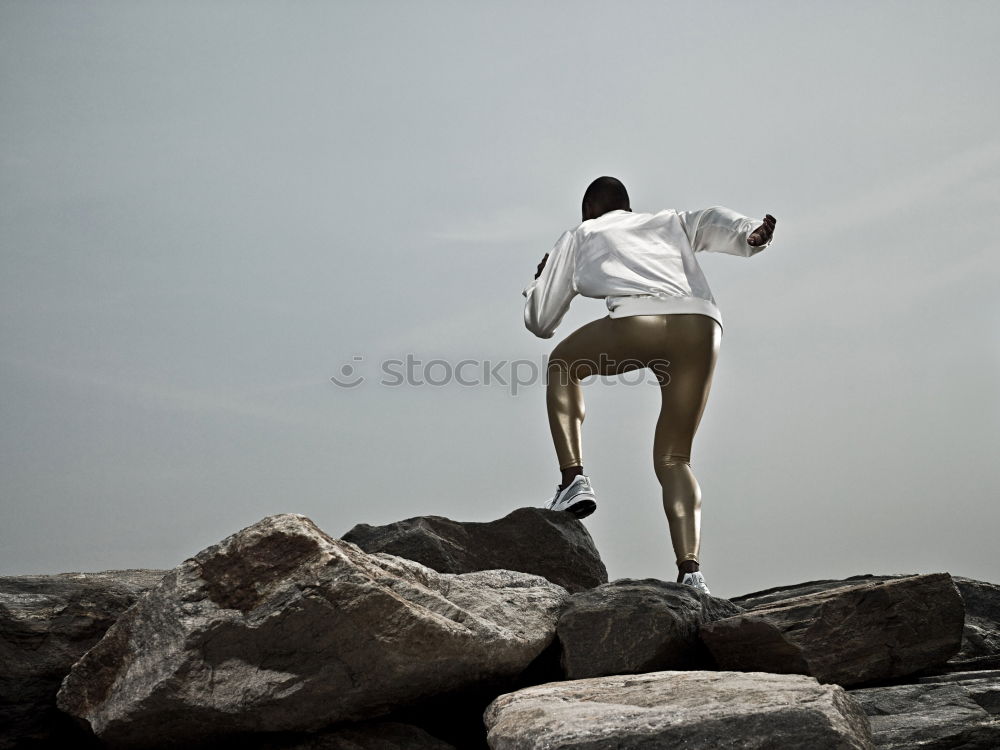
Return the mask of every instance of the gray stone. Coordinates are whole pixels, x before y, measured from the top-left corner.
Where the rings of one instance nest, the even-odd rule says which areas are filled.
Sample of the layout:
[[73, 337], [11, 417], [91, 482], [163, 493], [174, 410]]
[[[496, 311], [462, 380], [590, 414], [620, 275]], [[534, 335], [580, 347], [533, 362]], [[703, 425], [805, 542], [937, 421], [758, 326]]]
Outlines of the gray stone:
[[34, 743], [51, 743], [76, 733], [76, 726], [56, 709], [56, 695], [61, 682], [75, 661], [95, 644], [123, 611], [134, 603], [140, 593], [156, 584], [166, 572], [153, 570], [120, 570], [99, 572], [0, 577], [0, 731], [0, 749], [24, 747]]
[[854, 586], [865, 583], [874, 583], [911, 577], [917, 574], [888, 574], [882, 575], [863, 574], [840, 579], [822, 579], [774, 587], [730, 598], [729, 600], [747, 610], [751, 610], [764, 607], [800, 596]]
[[912, 748], [961, 748], [965, 750], [996, 750], [1000, 745], [1000, 720], [997, 713], [1000, 708], [1000, 671], [988, 671], [983, 673], [954, 674], [921, 678], [918, 684], [859, 688], [848, 691], [868, 715], [877, 748], [888, 750], [908, 750]]
[[847, 686], [907, 675], [946, 661], [960, 649], [964, 617], [963, 600], [948, 573], [935, 573], [835, 588], [810, 593], [761, 606], [740, 615], [704, 624], [698, 632], [721, 669], [809, 674], [825, 683], [834, 682]]
[[571, 679], [666, 670], [709, 669], [715, 666], [710, 655], [697, 636], [701, 624], [741, 613], [743, 609], [725, 600], [707, 595], [687, 585], [650, 578], [646, 579], [619, 579], [570, 596], [557, 624], [557, 636], [561, 650], [561, 667], [566, 678]]
[[954, 658], [954, 662], [984, 657], [1000, 657], [1000, 585], [959, 576], [953, 578], [964, 600], [966, 615], [961, 651]]
[[370, 553], [383, 552], [417, 561], [440, 572], [461, 573], [492, 569], [506, 569], [540, 575], [572, 592], [583, 590], [608, 581], [607, 571], [585, 525], [569, 513], [522, 506], [500, 519], [487, 522], [459, 522], [440, 516], [420, 516], [382, 526], [356, 525], [342, 537]]
[[[965, 609], [965, 620], [961, 647], [958, 653], [936, 671], [966, 671], [970, 669], [1000, 669], [1000, 585], [960, 576], [951, 576], [962, 597]], [[882, 575], [864, 574], [841, 579], [825, 579], [772, 588], [735, 597], [729, 601], [751, 610], [805, 594], [842, 588], [859, 584], [894, 580], [910, 577], [915, 574], [892, 574]]]
[[943, 664], [936, 667], [929, 668], [917, 673], [918, 675], [931, 674], [938, 674], [950, 672], [958, 672], [1000, 669], [1000, 654], [993, 654], [984, 656], [961, 659], [952, 658]]
[[1000, 670], [982, 670], [984, 671], [955, 672], [934, 676], [921, 677], [916, 681], [920, 684], [938, 684], [959, 683], [969, 696], [987, 712], [995, 716], [1000, 716]]
[[459, 575], [439, 573], [416, 562], [386, 554], [368, 555], [354, 544], [329, 537], [302, 515], [286, 514], [263, 519], [182, 563], [130, 608], [74, 666], [57, 696], [60, 709], [87, 722], [100, 739], [114, 745], [189, 744], [232, 733], [316, 731], [338, 722], [378, 717], [407, 702], [442, 692], [516, 676], [553, 641], [556, 621], [568, 591], [538, 576], [500, 569]]
[[841, 686], [821, 684], [809, 676], [760, 673], [697, 671], [660, 671], [631, 676], [610, 676], [544, 684], [501, 695], [488, 706], [484, 715], [491, 750], [540, 750], [547, 747], [563, 750], [651, 750], [655, 748], [686, 748], [690, 750], [717, 750], [721, 748], [808, 748], [812, 750], [872, 748], [867, 716]]

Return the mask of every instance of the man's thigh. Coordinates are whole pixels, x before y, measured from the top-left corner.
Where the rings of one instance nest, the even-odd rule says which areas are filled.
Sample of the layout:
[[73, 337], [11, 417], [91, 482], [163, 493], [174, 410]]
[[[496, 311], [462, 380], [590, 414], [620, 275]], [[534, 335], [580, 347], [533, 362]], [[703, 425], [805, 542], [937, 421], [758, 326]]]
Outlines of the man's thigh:
[[592, 375], [616, 375], [646, 366], [639, 353], [631, 348], [627, 319], [606, 316], [581, 326], [556, 345], [549, 358], [549, 370], [568, 371], [577, 381]]
[[[691, 441], [698, 427], [708, 400], [721, 343], [721, 327], [712, 319], [706, 316], [678, 316], [673, 317], [669, 351], [668, 377], [661, 382], [662, 406], [657, 431], [657, 450], [668, 453], [677, 452], [689, 456]], [[682, 448], [675, 452], [672, 447], [675, 443]]]

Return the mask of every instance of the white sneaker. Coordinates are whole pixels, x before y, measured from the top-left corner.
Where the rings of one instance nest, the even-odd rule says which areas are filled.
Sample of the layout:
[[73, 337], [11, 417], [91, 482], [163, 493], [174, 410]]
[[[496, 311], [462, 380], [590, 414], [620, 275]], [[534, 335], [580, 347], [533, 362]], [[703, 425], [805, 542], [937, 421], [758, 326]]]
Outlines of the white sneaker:
[[544, 505], [545, 509], [565, 511], [572, 513], [578, 519], [590, 515], [596, 508], [596, 498], [588, 476], [582, 474], [577, 476], [562, 490], [557, 489], [555, 496]]
[[691, 573], [685, 573], [681, 583], [692, 586], [706, 594], [710, 594], [710, 591], [706, 584], [703, 575], [699, 570]]

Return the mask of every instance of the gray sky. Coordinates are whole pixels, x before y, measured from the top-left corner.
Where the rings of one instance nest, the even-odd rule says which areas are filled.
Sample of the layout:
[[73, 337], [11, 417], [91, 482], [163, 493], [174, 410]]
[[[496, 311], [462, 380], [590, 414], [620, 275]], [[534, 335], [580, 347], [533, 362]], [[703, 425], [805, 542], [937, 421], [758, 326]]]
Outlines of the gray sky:
[[[1000, 521], [1000, 369], [997, 214], [1000, 193], [1000, 103], [995, 39], [1000, 5], [990, 2], [773, 3], [399, 2], [7, 2], [0, 11], [0, 574], [170, 566], [268, 514], [299, 511], [337, 537], [360, 522], [376, 524], [427, 514], [483, 522], [550, 499], [559, 478], [545, 414], [544, 385], [384, 385], [381, 367], [390, 358], [539, 362], [563, 336], [607, 312], [603, 301], [578, 297], [552, 340], [537, 339], [523, 327], [521, 291], [561, 232], [578, 224], [582, 190], [602, 173], [624, 180], [636, 211], [722, 206], [779, 219], [774, 243], [757, 257], [699, 256], [726, 323], [721, 354], [691, 462], [703, 490], [701, 565], [713, 593], [724, 597], [818, 577], [939, 571], [1000, 582], [995, 532]], [[677, 575], [651, 456], [659, 395], [656, 387], [590, 380], [585, 386], [584, 464], [598, 494], [598, 511], [586, 521], [613, 578]], [[330, 382], [346, 363], [366, 380], [352, 389]]]

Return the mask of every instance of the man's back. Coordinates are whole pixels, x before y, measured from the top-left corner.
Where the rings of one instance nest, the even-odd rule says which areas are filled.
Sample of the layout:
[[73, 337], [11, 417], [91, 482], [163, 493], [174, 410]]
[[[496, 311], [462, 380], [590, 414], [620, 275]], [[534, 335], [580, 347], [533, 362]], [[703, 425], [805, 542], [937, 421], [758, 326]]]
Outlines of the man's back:
[[[696, 296], [712, 300], [711, 293], [677, 212], [669, 208], [654, 214], [613, 211], [583, 223], [575, 230], [576, 241], [574, 285], [578, 293], [584, 296], [598, 298], [640, 295]], [[609, 300], [609, 310], [615, 310], [614, 300]]]
[[611, 317], [644, 314], [679, 313], [699, 313], [715, 318], [722, 326], [722, 317], [695, 254], [700, 251], [721, 252], [749, 257], [761, 251], [768, 243], [757, 246], [747, 244], [747, 236], [761, 223], [720, 205], [701, 210], [679, 212], [669, 208], [651, 215], [619, 209], [585, 221], [559, 238], [543, 271], [523, 292], [526, 297], [525, 324], [532, 332], [544, 338], [551, 336], [575, 294], [605, 299]]

